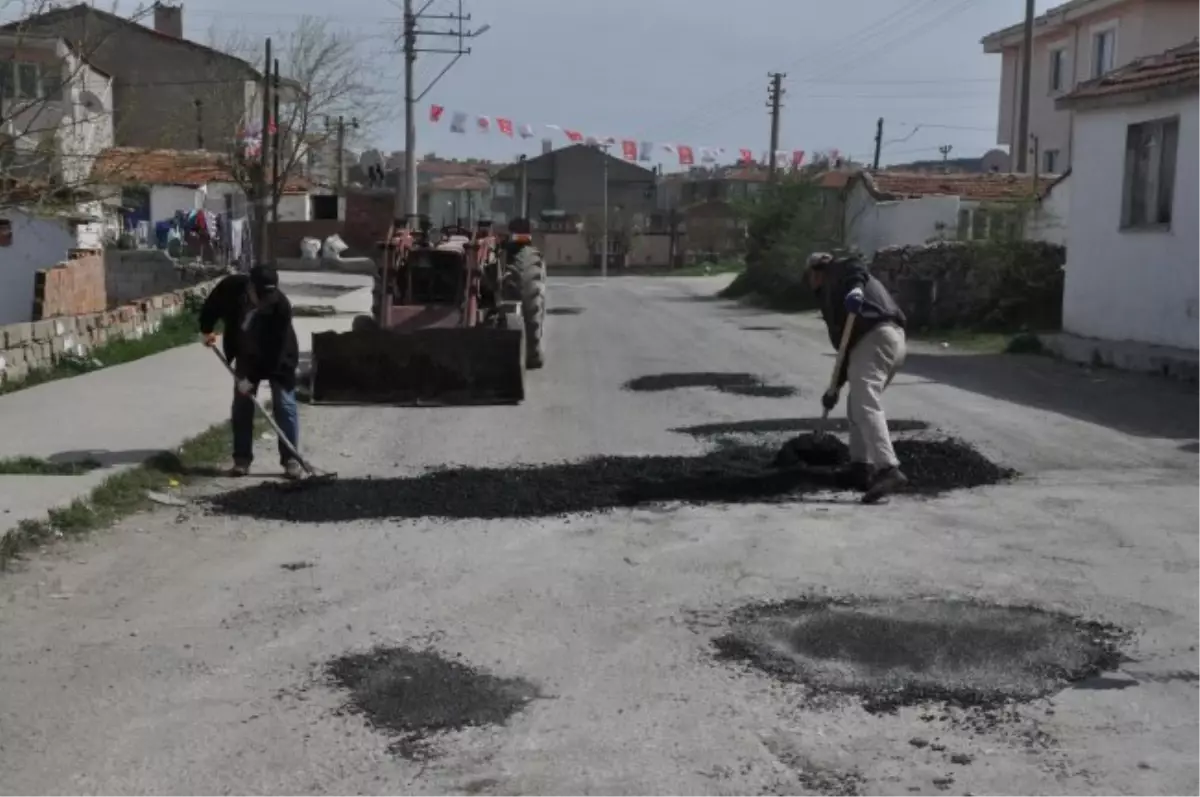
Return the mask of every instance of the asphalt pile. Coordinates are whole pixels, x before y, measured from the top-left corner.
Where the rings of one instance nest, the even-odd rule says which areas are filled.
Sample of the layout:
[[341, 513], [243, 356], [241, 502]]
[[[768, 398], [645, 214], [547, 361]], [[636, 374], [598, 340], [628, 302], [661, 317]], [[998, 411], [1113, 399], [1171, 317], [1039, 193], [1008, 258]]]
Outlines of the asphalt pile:
[[717, 390], [723, 393], [755, 397], [780, 398], [796, 395], [798, 391], [793, 387], [768, 384], [759, 377], [749, 373], [727, 372], [682, 372], [642, 376], [624, 383], [624, 389], [635, 392], [659, 392], [678, 389], [705, 388]]
[[1120, 665], [1123, 659], [1119, 649], [1127, 635], [1112, 627], [1030, 607], [1010, 607], [963, 601], [911, 599], [897, 600], [806, 598], [774, 604], [755, 604], [733, 612], [729, 632], [713, 641], [719, 659], [745, 663], [780, 679], [804, 684], [815, 695], [834, 693], [858, 697], [869, 712], [892, 711], [902, 706], [934, 702], [965, 708], [998, 706], [1040, 698]]
[[347, 654], [328, 662], [324, 670], [332, 683], [350, 692], [346, 709], [362, 716], [375, 728], [396, 738], [389, 749], [395, 754], [414, 759], [426, 759], [434, 754], [431, 743], [436, 735], [473, 726], [500, 725], [541, 695], [533, 684], [518, 678], [501, 678], [474, 668], [460, 661], [448, 659], [431, 650], [416, 650], [404, 647], [378, 647], [368, 652]]
[[[343, 478], [331, 483], [314, 485], [265, 482], [209, 498], [210, 510], [219, 514], [304, 523], [334, 523], [373, 519], [433, 518], [531, 518], [595, 512], [650, 503], [679, 502], [688, 504], [787, 503], [814, 492], [842, 489], [844, 478], [835, 468], [795, 468], [783, 471], [772, 466], [777, 451], [775, 446], [727, 444], [699, 456], [599, 456], [581, 461], [501, 468], [458, 467], [438, 469], [413, 477], [382, 479]], [[928, 494], [994, 483], [1010, 474], [959, 441], [898, 441], [896, 448], [910, 481], [908, 491]]]
[[[775, 418], [713, 423], [674, 428], [670, 431], [699, 438], [704, 438], [741, 435], [761, 435], [812, 431], [822, 422], [820, 418], [812, 417], [802, 418]], [[888, 428], [893, 433], [902, 433], [922, 431], [929, 429], [929, 424], [919, 420], [888, 419]], [[837, 432], [846, 433], [850, 427], [846, 418], [830, 418], [825, 420], [825, 430], [832, 433]]]

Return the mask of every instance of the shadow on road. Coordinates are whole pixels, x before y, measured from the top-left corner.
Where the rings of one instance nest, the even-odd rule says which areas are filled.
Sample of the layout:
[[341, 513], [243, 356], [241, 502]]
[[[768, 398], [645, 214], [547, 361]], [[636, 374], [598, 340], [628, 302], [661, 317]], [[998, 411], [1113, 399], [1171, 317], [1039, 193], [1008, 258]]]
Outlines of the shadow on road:
[[[910, 353], [903, 368], [904, 373], [1001, 400], [1049, 411], [1108, 427], [1132, 436], [1177, 439], [1196, 439], [1200, 434], [1197, 411], [1197, 388], [1151, 376], [1110, 370], [1091, 371], [1044, 357], [1003, 354], [946, 355]], [[904, 389], [900, 382], [892, 387]]]

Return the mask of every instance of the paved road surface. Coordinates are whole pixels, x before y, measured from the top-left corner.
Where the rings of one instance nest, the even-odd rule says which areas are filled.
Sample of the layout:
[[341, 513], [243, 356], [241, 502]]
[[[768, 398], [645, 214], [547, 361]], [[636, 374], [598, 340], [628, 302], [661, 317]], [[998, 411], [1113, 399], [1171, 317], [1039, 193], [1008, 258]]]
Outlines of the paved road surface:
[[[1042, 359], [959, 355], [917, 350], [888, 396], [892, 417], [927, 420], [1025, 473], [1019, 483], [876, 508], [837, 503], [641, 508], [583, 517], [534, 520], [357, 522], [341, 525], [295, 525], [172, 511], [136, 516], [103, 535], [32, 560], [25, 571], [0, 577], [0, 790], [5, 792], [260, 793], [779, 793], [834, 790], [852, 774], [866, 793], [938, 793], [934, 780], [952, 774], [954, 793], [1195, 793], [1197, 789], [1197, 516], [1196, 395], [1152, 380], [1064, 367]], [[709, 300], [715, 281], [625, 279], [555, 281], [551, 306], [583, 308], [583, 313], [550, 317], [549, 367], [533, 375], [523, 406], [461, 409], [304, 408], [304, 436], [313, 459], [348, 476], [412, 474], [429, 465], [531, 463], [598, 454], [700, 453], [704, 443], [670, 429], [691, 424], [813, 415], [830, 363], [828, 342], [816, 321], [742, 309]], [[918, 707], [878, 716], [844, 704], [828, 708], [800, 704], [795, 687], [713, 660], [709, 643], [724, 612], [752, 600], [814, 591], [882, 596], [945, 595], [1040, 605], [1136, 629], [1133, 657], [1114, 678], [1138, 683], [1126, 689], [1071, 689], [1029, 708], [1025, 736], [974, 734], [922, 719]], [[421, 764], [388, 753], [389, 738], [338, 708], [345, 696], [316, 679], [326, 659], [379, 643], [425, 644], [501, 675], [526, 677], [546, 695], [501, 726], [467, 730], [440, 740], [441, 756]], [[751, 372], [802, 389], [799, 399], [748, 398], [706, 390], [630, 394], [621, 383], [646, 374], [701, 370]], [[974, 756], [971, 765], [950, 765], [943, 754], [907, 743], [917, 734]], [[292, 572], [280, 566], [298, 560], [314, 566]]]

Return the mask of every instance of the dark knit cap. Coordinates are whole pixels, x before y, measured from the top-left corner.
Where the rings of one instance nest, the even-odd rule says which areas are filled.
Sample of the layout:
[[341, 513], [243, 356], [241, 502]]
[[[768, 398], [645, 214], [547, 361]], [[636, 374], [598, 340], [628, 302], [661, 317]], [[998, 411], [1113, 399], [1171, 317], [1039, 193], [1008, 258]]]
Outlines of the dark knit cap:
[[250, 282], [258, 292], [267, 292], [276, 289], [278, 285], [278, 273], [273, 267], [264, 265], [257, 265], [252, 267], [249, 273]]

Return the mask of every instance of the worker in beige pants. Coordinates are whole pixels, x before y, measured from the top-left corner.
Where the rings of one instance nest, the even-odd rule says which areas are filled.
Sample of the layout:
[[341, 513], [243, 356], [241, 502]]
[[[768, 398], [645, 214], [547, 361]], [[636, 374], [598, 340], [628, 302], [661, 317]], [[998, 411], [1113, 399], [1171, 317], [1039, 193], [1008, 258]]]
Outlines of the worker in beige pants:
[[894, 452], [882, 403], [882, 395], [906, 358], [905, 315], [883, 285], [853, 256], [836, 257], [828, 253], [815, 253], [808, 259], [809, 280], [820, 301], [822, 314], [832, 345], [838, 349], [847, 322], [852, 321], [846, 354], [836, 386], [822, 396], [822, 407], [829, 413], [838, 403], [841, 385], [850, 384], [847, 406], [850, 429], [850, 481], [865, 492], [864, 503], [877, 503], [907, 483]]

